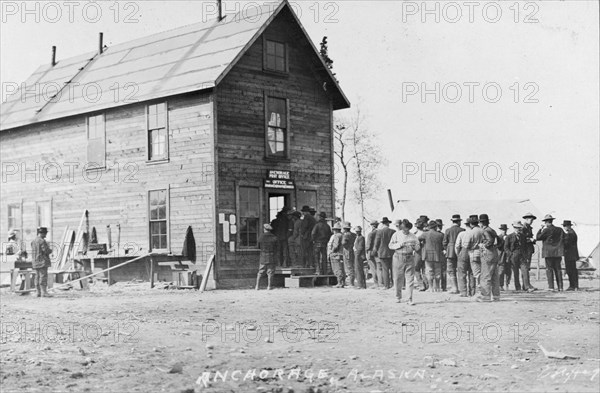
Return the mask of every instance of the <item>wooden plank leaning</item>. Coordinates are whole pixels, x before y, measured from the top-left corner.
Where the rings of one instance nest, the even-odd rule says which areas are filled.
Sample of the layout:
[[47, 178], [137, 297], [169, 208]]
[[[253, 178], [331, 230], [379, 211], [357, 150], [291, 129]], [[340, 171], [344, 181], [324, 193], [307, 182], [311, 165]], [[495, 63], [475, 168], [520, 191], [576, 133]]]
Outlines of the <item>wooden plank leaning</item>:
[[209, 275], [213, 264], [214, 263], [215, 255], [213, 254], [209, 260], [206, 267], [202, 280], [200, 288], [199, 287], [200, 292], [202, 292], [206, 289], [208, 278]]

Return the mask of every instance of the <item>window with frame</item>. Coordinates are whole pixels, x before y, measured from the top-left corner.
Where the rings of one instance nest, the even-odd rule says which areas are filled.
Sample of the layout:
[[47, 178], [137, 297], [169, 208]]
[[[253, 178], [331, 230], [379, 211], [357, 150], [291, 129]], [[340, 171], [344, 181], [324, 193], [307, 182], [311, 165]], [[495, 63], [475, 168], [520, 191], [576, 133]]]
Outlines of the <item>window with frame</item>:
[[97, 168], [102, 168], [106, 166], [106, 143], [105, 122], [105, 118], [104, 114], [87, 117], [87, 157], [89, 166]]
[[36, 227], [45, 227], [48, 229], [48, 233], [46, 239], [51, 242], [52, 236], [52, 220], [51, 201], [41, 201], [36, 203]]
[[267, 156], [272, 157], [287, 157], [288, 150], [287, 145], [287, 100], [285, 99], [272, 97], [267, 97]]
[[167, 116], [167, 105], [166, 101], [158, 104], [148, 105], [147, 110], [148, 145], [148, 161], [164, 160], [168, 159], [168, 139]]
[[21, 212], [21, 204], [9, 204], [7, 213], [8, 225], [8, 229], [15, 229], [22, 233], [21, 222], [22, 217]]
[[149, 223], [150, 245], [151, 250], [168, 250], [168, 229], [167, 225], [168, 205], [168, 196], [166, 188], [161, 190], [157, 190], [149, 191]]
[[255, 187], [239, 187], [239, 246], [245, 248], [256, 248], [258, 245], [259, 228], [260, 214], [260, 207], [259, 188]]
[[265, 42], [265, 69], [272, 71], [283, 72], [287, 72], [287, 63], [286, 44], [281, 42], [266, 39]]

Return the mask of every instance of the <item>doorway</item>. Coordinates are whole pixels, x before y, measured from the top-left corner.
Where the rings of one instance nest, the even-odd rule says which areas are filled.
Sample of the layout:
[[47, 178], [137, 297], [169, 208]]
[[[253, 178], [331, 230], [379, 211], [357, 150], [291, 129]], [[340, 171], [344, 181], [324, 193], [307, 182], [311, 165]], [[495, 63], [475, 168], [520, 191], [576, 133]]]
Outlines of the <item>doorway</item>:
[[291, 193], [273, 192], [268, 192], [268, 202], [269, 222], [272, 222], [276, 217], [278, 212], [280, 212], [284, 206], [290, 208], [291, 204]]

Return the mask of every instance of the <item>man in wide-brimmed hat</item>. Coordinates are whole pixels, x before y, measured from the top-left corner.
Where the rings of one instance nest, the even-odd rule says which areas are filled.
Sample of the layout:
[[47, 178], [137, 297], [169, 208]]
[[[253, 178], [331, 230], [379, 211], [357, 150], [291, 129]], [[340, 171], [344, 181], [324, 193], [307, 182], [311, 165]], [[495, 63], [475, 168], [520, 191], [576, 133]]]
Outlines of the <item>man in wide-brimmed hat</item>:
[[557, 286], [558, 291], [563, 291], [563, 283], [561, 271], [561, 261], [564, 254], [564, 233], [560, 228], [553, 226], [553, 220], [556, 219], [549, 214], [542, 219], [545, 227], [540, 228], [536, 235], [536, 240], [543, 242], [542, 249], [542, 255], [545, 259], [547, 280], [548, 284], [548, 290], [554, 291], [554, 276], [556, 276]]
[[579, 290], [578, 281], [578, 273], [576, 263], [579, 259], [578, 246], [577, 244], [578, 240], [576, 232], [572, 229], [572, 222], [569, 220], [564, 220], [562, 225], [565, 232], [564, 237], [564, 255], [566, 272], [569, 279], [569, 286], [566, 291]]
[[343, 253], [344, 267], [346, 275], [346, 286], [355, 286], [354, 262], [355, 264], [354, 247], [354, 243], [356, 239], [356, 234], [352, 233], [351, 230], [352, 226], [350, 222], [345, 222], [342, 226], [343, 231], [342, 234], [342, 241]]
[[497, 247], [498, 241], [498, 236], [494, 229], [489, 226], [490, 220], [488, 214], [480, 214], [479, 221], [480, 226], [483, 231], [483, 240], [480, 244], [481, 256], [481, 264], [482, 268], [480, 284], [481, 286], [481, 295], [477, 296], [476, 300], [481, 301], [500, 301], [500, 290], [498, 270], [498, 251]]
[[303, 264], [305, 268], [313, 267], [314, 261], [314, 253], [312, 239], [312, 230], [316, 224], [316, 220], [311, 213], [311, 208], [306, 205], [301, 208], [302, 216], [302, 220], [300, 226], [300, 234], [302, 241], [302, 248]]
[[475, 282], [474, 288], [472, 286], [470, 295], [474, 296], [480, 287], [482, 266], [481, 261], [481, 251], [479, 245], [483, 242], [484, 236], [484, 231], [479, 226], [479, 219], [478, 215], [469, 215], [469, 225], [472, 229], [466, 233], [463, 240], [463, 246], [468, 249], [470, 264]]
[[376, 289], [379, 285], [380, 280], [379, 273], [377, 268], [377, 264], [376, 257], [377, 253], [375, 249], [375, 240], [377, 229], [379, 225], [379, 221], [373, 219], [370, 223], [371, 230], [367, 236], [366, 243], [366, 254], [370, 269], [370, 270]]
[[446, 262], [443, 256], [443, 234], [437, 231], [437, 221], [431, 220], [428, 224], [429, 230], [422, 233], [417, 239], [423, 244], [424, 254], [423, 254], [427, 269], [427, 275], [430, 291], [435, 292], [441, 291], [441, 276], [442, 272], [441, 265]]
[[388, 245], [392, 236], [395, 231], [389, 227], [390, 221], [387, 217], [383, 217], [381, 221], [381, 228], [377, 230], [374, 247], [377, 253], [377, 259], [378, 269], [381, 273], [380, 274], [381, 279], [378, 284], [384, 289], [388, 289], [392, 287], [392, 273], [391, 268], [393, 253], [393, 251], [389, 249]]
[[451, 286], [450, 294], [458, 294], [459, 292], [457, 277], [457, 270], [458, 256], [455, 249], [456, 240], [459, 234], [465, 230], [461, 226], [462, 219], [459, 214], [454, 214], [451, 219], [453, 224], [444, 232], [443, 245], [445, 251], [446, 251], [447, 279]]
[[342, 234], [341, 235], [342, 225], [338, 222], [334, 224], [332, 229], [333, 233], [328, 243], [328, 256], [331, 263], [332, 268], [333, 272], [337, 279], [337, 288], [343, 288], [345, 283], [345, 272], [343, 262]]
[[[525, 255], [528, 251], [527, 241], [523, 232], [523, 225], [520, 221], [516, 221], [512, 223], [512, 225], [514, 231], [506, 237], [504, 248], [505, 252], [507, 255], [507, 264], [511, 265], [513, 270], [515, 290], [518, 291], [522, 290], [530, 292], [535, 291], [530, 288], [529, 279], [529, 270], [527, 267]], [[521, 288], [519, 273], [521, 276], [523, 285]]]
[[[457, 257], [457, 276], [458, 290], [460, 294], [460, 297], [466, 297], [471, 296], [472, 292], [474, 291], [475, 283], [471, 266], [469, 254], [469, 249], [467, 248], [465, 240], [472, 229], [471, 224], [471, 218], [467, 218], [465, 224], [466, 229], [457, 233], [453, 250]], [[457, 221], [458, 225], [460, 222], [458, 219]]]
[[388, 247], [394, 251], [393, 262], [393, 274], [395, 285], [397, 302], [401, 302], [403, 285], [406, 283], [406, 288], [408, 291], [408, 304], [413, 306], [414, 268], [414, 254], [419, 251], [420, 247], [419, 241], [415, 235], [410, 232], [412, 225], [406, 218], [402, 220], [395, 220], [394, 225], [398, 230], [391, 237]]
[[45, 227], [37, 227], [37, 237], [31, 242], [32, 254], [32, 267], [35, 271], [35, 284], [37, 297], [53, 297], [47, 293], [48, 268], [51, 266], [50, 255], [52, 254], [52, 250], [45, 239], [49, 230]]
[[260, 250], [259, 265], [259, 269], [257, 277], [255, 290], [259, 290], [261, 278], [266, 275], [268, 279], [268, 290], [272, 290], [272, 281], [277, 263], [278, 255], [278, 238], [272, 233], [273, 227], [269, 224], [263, 224], [263, 234], [261, 234], [258, 240], [258, 245]]
[[319, 215], [319, 220], [313, 228], [311, 235], [314, 247], [315, 261], [314, 261], [316, 269], [315, 274], [320, 275], [327, 275], [327, 244], [332, 234], [331, 228], [326, 221], [327, 216], [325, 212], [321, 212]]
[[356, 236], [353, 249], [355, 258], [354, 263], [355, 287], [359, 289], [366, 289], [365, 269], [364, 267], [366, 259], [366, 250], [365, 238], [362, 234], [362, 227], [357, 225], [354, 229]]
[[[525, 264], [528, 270], [532, 269], [531, 268], [531, 263], [532, 257], [535, 252], [535, 246], [536, 240], [533, 231], [533, 226], [532, 228], [533, 221], [537, 219], [535, 215], [531, 213], [526, 213], [523, 217], [523, 224], [522, 232], [525, 237], [526, 241], [526, 251], [524, 255], [525, 260]], [[536, 290], [536, 288], [529, 282], [529, 289]]]

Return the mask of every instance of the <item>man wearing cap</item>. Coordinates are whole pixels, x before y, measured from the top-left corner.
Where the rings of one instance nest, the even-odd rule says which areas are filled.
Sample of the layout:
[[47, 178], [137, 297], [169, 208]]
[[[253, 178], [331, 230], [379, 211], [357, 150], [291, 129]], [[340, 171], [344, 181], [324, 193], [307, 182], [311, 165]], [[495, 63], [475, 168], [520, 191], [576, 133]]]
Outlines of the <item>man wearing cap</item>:
[[577, 242], [578, 240], [576, 232], [572, 228], [572, 224], [570, 220], [564, 220], [562, 225], [564, 229], [564, 255], [566, 272], [569, 279], [569, 286], [566, 291], [574, 291], [579, 290], [578, 281], [578, 272], [576, 264], [579, 259], [578, 247]]
[[[534, 292], [530, 287], [529, 280], [529, 273], [526, 262], [525, 256], [528, 251], [527, 241], [523, 232], [523, 224], [519, 221], [517, 221], [512, 224], [514, 231], [506, 237], [504, 248], [505, 252], [507, 255], [507, 265], [512, 266], [514, 277], [515, 290], [518, 291], [522, 290], [529, 292]], [[519, 276], [519, 271], [521, 274], [523, 282], [523, 287], [521, 287]]]
[[445, 231], [443, 241], [443, 246], [446, 252], [447, 276], [452, 288], [449, 294], [458, 294], [459, 292], [457, 277], [457, 271], [458, 255], [455, 250], [456, 239], [460, 233], [464, 231], [464, 229], [460, 227], [462, 220], [459, 214], [454, 214], [452, 217], [452, 226]]
[[268, 276], [268, 290], [272, 290], [272, 279], [276, 268], [278, 251], [278, 238], [272, 233], [273, 227], [269, 224], [263, 224], [264, 233], [258, 238], [258, 243], [260, 251], [259, 264], [259, 270], [257, 275], [256, 290], [259, 290], [261, 277]]
[[441, 268], [443, 256], [443, 234], [436, 230], [438, 225], [436, 221], [432, 220], [428, 223], [429, 230], [424, 232], [419, 236], [418, 240], [423, 243], [424, 251], [424, 259], [427, 267], [427, 271], [430, 290], [433, 292], [437, 292], [441, 291]]
[[381, 280], [379, 281], [379, 285], [383, 287], [383, 289], [388, 289], [392, 287], [391, 270], [392, 258], [394, 253], [389, 247], [390, 240], [395, 231], [389, 227], [390, 221], [387, 217], [383, 217], [381, 221], [382, 228], [378, 229], [376, 234], [374, 247], [377, 253], [377, 266], [380, 273]]
[[394, 224], [398, 230], [392, 236], [388, 245], [389, 249], [394, 250], [393, 263], [393, 274], [395, 285], [397, 302], [401, 302], [402, 294], [402, 288], [406, 279], [406, 288], [408, 291], [408, 304], [413, 306], [414, 268], [414, 254], [420, 250], [420, 243], [416, 236], [410, 232], [412, 225], [406, 218], [402, 220], [395, 220]]
[[355, 261], [354, 250], [354, 243], [356, 239], [356, 235], [351, 232], [351, 222], [345, 222], [343, 226], [342, 241], [343, 253], [344, 267], [346, 275], [346, 286], [354, 286], [355, 284], [354, 265]]
[[362, 234], [362, 227], [357, 225], [354, 229], [356, 236], [353, 249], [355, 258], [354, 268], [354, 272], [356, 281], [356, 289], [366, 289], [366, 283], [364, 269], [364, 263], [366, 260], [365, 242], [365, 238]]
[[466, 297], [471, 296], [474, 291], [475, 283], [473, 276], [470, 262], [469, 251], [464, 240], [472, 229], [470, 223], [472, 218], [467, 218], [465, 223], [466, 229], [458, 233], [455, 241], [454, 250], [457, 257], [457, 273], [458, 289], [460, 293], [460, 297]]
[[316, 224], [316, 220], [311, 213], [311, 207], [304, 205], [301, 210], [302, 214], [302, 220], [300, 226], [300, 234], [302, 241], [302, 248], [303, 264], [305, 268], [313, 267], [314, 259], [313, 253], [312, 232], [313, 229]]
[[554, 218], [549, 214], [544, 217], [543, 222], [545, 227], [540, 228], [536, 235], [536, 240], [543, 241], [542, 251], [542, 255], [545, 259], [547, 280], [548, 284], [548, 289], [554, 291], [554, 276], [556, 276], [557, 286], [558, 291], [563, 291], [563, 283], [561, 269], [561, 261], [564, 254], [564, 240], [563, 242], [564, 232], [559, 228], [554, 226], [553, 223]]
[[510, 279], [512, 274], [512, 270], [510, 264], [510, 262], [507, 257], [507, 254], [504, 249], [505, 245], [505, 241], [507, 236], [507, 232], [508, 228], [506, 224], [502, 224], [498, 227], [499, 231], [497, 239], [498, 257], [498, 272], [500, 288], [500, 291], [504, 291], [504, 286], [505, 280], [507, 289], [510, 283]]
[[338, 222], [333, 225], [333, 233], [328, 243], [328, 255], [331, 262], [333, 272], [337, 279], [337, 288], [343, 288], [344, 286], [345, 274], [343, 262], [342, 257], [343, 259], [342, 235], [341, 232], [342, 228], [341, 224]]
[[366, 249], [367, 257], [372, 277], [376, 289], [379, 285], [380, 281], [379, 273], [377, 267], [375, 244], [375, 239], [377, 230], [379, 223], [376, 219], [370, 223], [371, 231], [368, 235], [366, 241]]
[[498, 266], [497, 233], [489, 225], [490, 221], [487, 214], [480, 214], [479, 221], [483, 234], [483, 239], [479, 246], [481, 251], [481, 278], [480, 282], [481, 288], [481, 295], [477, 297], [478, 301], [500, 301], [500, 289], [498, 271]]
[[[523, 224], [522, 232], [525, 238], [526, 243], [525, 246], [524, 262], [528, 272], [531, 268], [531, 263], [532, 257], [535, 252], [535, 248], [534, 246], [536, 242], [533, 231], [532, 223], [537, 217], [531, 213], [527, 213], [522, 217], [524, 221]], [[531, 289], [535, 291], [537, 289], [531, 285], [531, 282], [529, 282], [529, 288], [523, 288], [526, 289]]]
[[[415, 263], [415, 280], [419, 291], [425, 291], [429, 288], [426, 276], [425, 265], [423, 254], [423, 245], [424, 244], [420, 243], [420, 251], [415, 253], [414, 257]], [[425, 221], [421, 218], [418, 218], [415, 223], [416, 228], [413, 233], [418, 239], [424, 232], [425, 227], [427, 226], [427, 221]]]
[[290, 225], [292, 233], [288, 240], [288, 245], [290, 256], [290, 262], [292, 266], [301, 266], [303, 262], [301, 250], [302, 250], [302, 242], [300, 234], [300, 226], [302, 223], [301, 216], [302, 216], [300, 212], [294, 210], [290, 214]]
[[49, 268], [51, 265], [50, 256], [53, 252], [45, 239], [48, 231], [46, 227], [39, 227], [37, 230], [37, 237], [31, 242], [32, 254], [32, 268], [36, 271], [35, 278], [35, 284], [37, 297], [53, 297], [47, 293], [48, 266]]
[[315, 261], [315, 267], [316, 269], [315, 274], [320, 275], [327, 275], [327, 244], [332, 234], [331, 228], [326, 221], [326, 213], [322, 211], [319, 215], [319, 220], [313, 228], [311, 235], [314, 247]]

